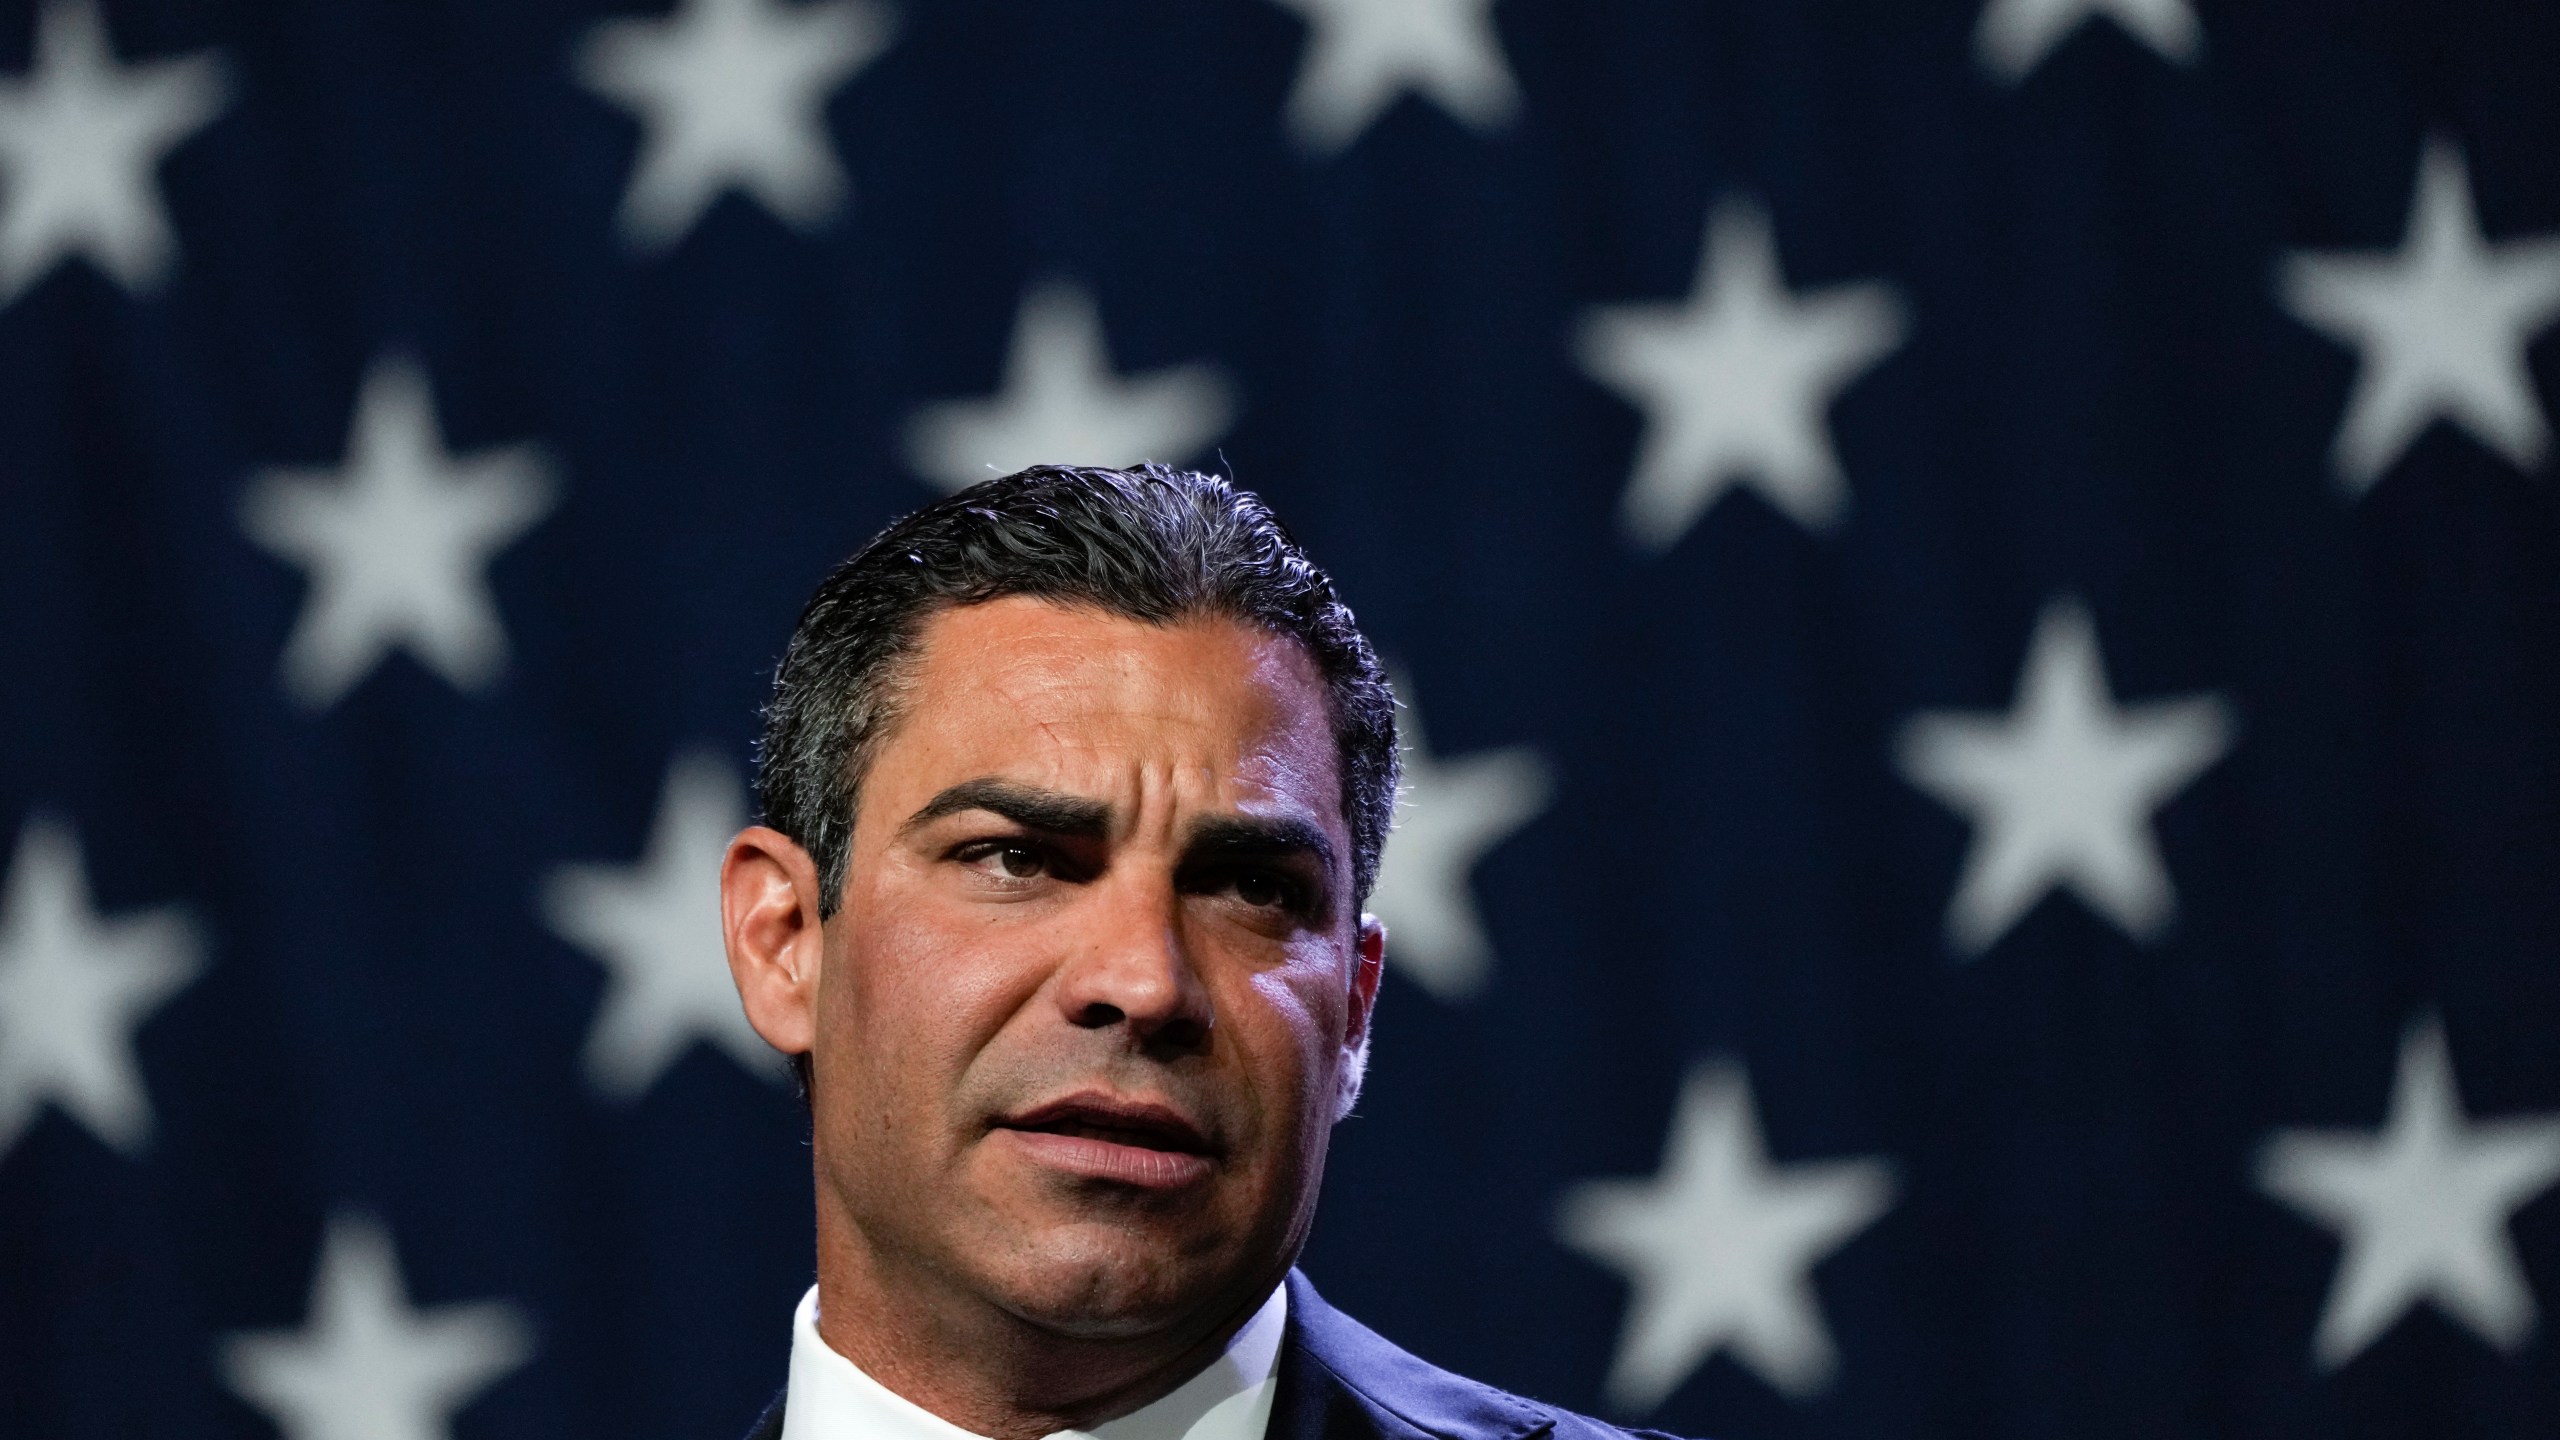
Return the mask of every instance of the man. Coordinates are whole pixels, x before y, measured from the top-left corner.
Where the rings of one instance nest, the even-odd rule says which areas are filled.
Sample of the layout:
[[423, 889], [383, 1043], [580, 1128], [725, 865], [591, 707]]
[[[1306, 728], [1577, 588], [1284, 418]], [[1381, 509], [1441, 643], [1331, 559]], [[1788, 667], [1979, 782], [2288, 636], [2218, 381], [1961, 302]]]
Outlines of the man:
[[1383, 927], [1363, 911], [1393, 808], [1397, 770], [1392, 699], [1376, 657], [1327, 579], [1257, 498], [1195, 473], [1038, 468], [977, 486], [892, 525], [823, 582], [792, 635], [768, 709], [758, 785], [766, 821], [733, 840], [721, 876], [727, 954], [749, 1020], [798, 1067], [813, 1115], [818, 1280], [799, 1308], [787, 1388], [754, 1431], [757, 1440], [1025, 1440], [1071, 1430], [1122, 1440], [1523, 1440], [1605, 1440], [1619, 1433], [1432, 1369], [1331, 1309], [1292, 1268], [1312, 1222], [1331, 1127], [1357, 1098], [1383, 958]]

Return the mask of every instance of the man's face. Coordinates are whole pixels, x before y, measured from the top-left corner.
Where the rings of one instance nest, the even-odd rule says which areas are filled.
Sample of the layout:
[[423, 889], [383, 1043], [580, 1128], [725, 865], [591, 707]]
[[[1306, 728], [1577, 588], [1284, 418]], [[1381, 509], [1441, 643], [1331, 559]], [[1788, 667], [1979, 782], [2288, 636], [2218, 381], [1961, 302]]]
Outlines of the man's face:
[[1019, 597], [945, 611], [927, 624], [898, 719], [863, 779], [840, 910], [827, 922], [816, 1006], [814, 1105], [820, 1199], [884, 1284], [957, 1288], [1046, 1328], [1094, 1338], [1145, 1333], [1257, 1300], [1295, 1255], [1313, 1214], [1327, 1138], [1374, 996], [1379, 938], [1355, 911], [1339, 767], [1321, 678], [1300, 644], [1221, 618], [1159, 626]]

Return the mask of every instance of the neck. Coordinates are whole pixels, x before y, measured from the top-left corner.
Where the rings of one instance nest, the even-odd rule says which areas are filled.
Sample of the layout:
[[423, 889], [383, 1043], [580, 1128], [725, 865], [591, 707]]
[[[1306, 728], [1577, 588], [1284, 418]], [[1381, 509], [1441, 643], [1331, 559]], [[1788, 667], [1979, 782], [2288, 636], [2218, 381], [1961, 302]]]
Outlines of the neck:
[[1137, 1334], [1082, 1335], [1065, 1332], [951, 1284], [948, 1278], [891, 1263], [844, 1226], [830, 1225], [821, 1207], [818, 1333], [828, 1346], [892, 1392], [963, 1429], [992, 1440], [1038, 1440], [1062, 1429], [1090, 1430], [1166, 1396], [1213, 1362], [1268, 1298], [1286, 1268], [1219, 1298], [1178, 1322]]

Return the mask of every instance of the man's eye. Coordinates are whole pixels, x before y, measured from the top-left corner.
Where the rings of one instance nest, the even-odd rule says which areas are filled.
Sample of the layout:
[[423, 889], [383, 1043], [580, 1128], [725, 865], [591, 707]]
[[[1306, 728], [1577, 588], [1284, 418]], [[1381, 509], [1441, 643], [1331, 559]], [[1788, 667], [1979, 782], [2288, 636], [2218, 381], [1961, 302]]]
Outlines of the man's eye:
[[1046, 872], [1048, 867], [1044, 856], [1034, 847], [1018, 844], [990, 844], [973, 847], [962, 855], [963, 862], [985, 873], [1012, 879], [1034, 878]]
[[1258, 908], [1278, 908], [1288, 905], [1293, 899], [1292, 889], [1287, 882], [1267, 872], [1249, 870], [1236, 873], [1233, 882], [1233, 888], [1238, 898], [1248, 905]]

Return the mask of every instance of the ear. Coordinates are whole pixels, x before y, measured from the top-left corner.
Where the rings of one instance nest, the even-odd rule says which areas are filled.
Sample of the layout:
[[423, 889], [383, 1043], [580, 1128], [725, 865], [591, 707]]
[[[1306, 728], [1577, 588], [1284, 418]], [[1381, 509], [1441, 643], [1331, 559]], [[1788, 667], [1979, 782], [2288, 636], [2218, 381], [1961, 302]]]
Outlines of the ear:
[[1349, 979], [1349, 1003], [1337, 1102], [1337, 1121], [1350, 1115], [1360, 1092], [1369, 1055], [1372, 1015], [1382, 974], [1386, 932], [1382, 921], [1373, 915], [1362, 914], [1355, 942], [1355, 959]]
[[749, 1023], [769, 1044], [786, 1055], [804, 1054], [813, 1047], [816, 1030], [816, 1002], [823, 949], [818, 880], [813, 859], [794, 839], [761, 824], [742, 831], [729, 843], [720, 876], [722, 926], [729, 965]]

